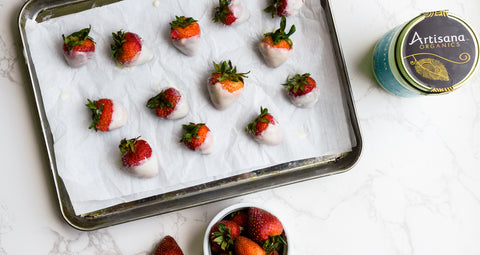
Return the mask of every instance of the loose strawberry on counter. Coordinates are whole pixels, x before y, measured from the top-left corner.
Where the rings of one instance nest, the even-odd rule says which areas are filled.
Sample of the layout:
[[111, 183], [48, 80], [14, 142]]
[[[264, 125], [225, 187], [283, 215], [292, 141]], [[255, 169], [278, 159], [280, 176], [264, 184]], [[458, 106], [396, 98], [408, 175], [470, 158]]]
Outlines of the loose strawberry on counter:
[[128, 67], [143, 64], [151, 60], [153, 57], [151, 50], [146, 47], [143, 43], [142, 39], [137, 34], [130, 32], [125, 32], [121, 30], [116, 33], [112, 33], [112, 37], [114, 42], [111, 46], [112, 54], [112, 58], [115, 59], [118, 64], [124, 67]]
[[125, 139], [121, 140], [119, 147], [121, 154], [121, 158], [122, 164], [127, 172], [135, 176], [142, 178], [148, 178], [153, 177], [157, 175], [159, 171], [158, 161], [156, 155], [153, 151], [151, 147], [145, 139], [141, 137], [137, 137], [129, 140]]
[[146, 107], [155, 110], [156, 114], [162, 118], [170, 120], [174, 120], [183, 118], [187, 115], [189, 111], [189, 107], [186, 98], [180, 92], [180, 91], [172, 87], [168, 87], [170, 88], [163, 89], [160, 93], [148, 100]]
[[168, 235], [167, 236], [163, 238], [155, 251], [154, 255], [184, 255], [183, 251], [181, 249], [173, 237], [172, 237]]
[[283, 84], [286, 89], [291, 102], [295, 105], [302, 108], [310, 108], [314, 106], [318, 100], [320, 93], [315, 81], [312, 77], [311, 79], [309, 72], [304, 74], [297, 74], [287, 80], [287, 83]]
[[279, 16], [279, 17], [284, 16], [289, 17], [287, 16], [292, 16], [297, 15], [303, 5], [304, 1], [305, 0], [271, 0], [271, 3], [264, 11], [272, 14], [272, 19], [275, 15], [275, 14]]
[[170, 34], [172, 43], [179, 51], [188, 56], [193, 56], [197, 51], [200, 40], [201, 30], [200, 32], [200, 27], [197, 21], [191, 17], [179, 16], [181, 17], [176, 16], [176, 20], [170, 22], [171, 30]]
[[239, 24], [245, 21], [249, 18], [250, 14], [249, 10], [244, 6], [241, 0], [219, 0], [219, 6], [215, 8], [215, 13], [213, 21], [215, 22], [220, 22], [226, 25], [234, 25]]
[[203, 123], [198, 123], [198, 124], [190, 122], [188, 125], [184, 125], [182, 126], [185, 132], [180, 142], [185, 144], [184, 145], [191, 150], [196, 151], [202, 154], [209, 154], [213, 151], [214, 137], [212, 133], [208, 127]]
[[101, 131], [105, 132], [119, 128], [125, 125], [128, 119], [128, 114], [126, 109], [119, 103], [110, 99], [103, 98], [95, 101], [88, 99], [88, 103], [85, 105], [91, 110], [92, 116], [92, 123], [89, 127], [89, 129], [93, 129], [96, 131]]
[[293, 41], [289, 38], [296, 30], [295, 25], [292, 25], [288, 33], [285, 33], [286, 23], [286, 17], [282, 16], [280, 28], [273, 32], [264, 34], [264, 35], [259, 45], [259, 49], [267, 65], [273, 68], [277, 67], [283, 64], [288, 58], [293, 48]]
[[246, 132], [252, 135], [255, 141], [261, 144], [273, 145], [277, 145], [281, 143], [283, 139], [281, 129], [279, 124], [273, 116], [269, 113], [267, 108], [260, 107], [260, 114], [255, 120], [248, 124], [246, 128]]
[[95, 48], [95, 43], [89, 35], [92, 27], [89, 27], [73, 33], [66, 37], [62, 34], [63, 42], [63, 48], [64, 56], [66, 60], [67, 64], [73, 67], [80, 67], [84, 65], [94, 56]]
[[213, 62], [215, 70], [208, 79], [207, 84], [207, 89], [209, 93], [210, 98], [213, 104], [217, 109], [222, 110], [226, 109], [234, 103], [239, 98], [243, 91], [244, 85], [244, 80], [249, 72], [245, 73], [237, 73], [236, 67], [233, 67], [231, 61], [224, 61], [219, 64]]

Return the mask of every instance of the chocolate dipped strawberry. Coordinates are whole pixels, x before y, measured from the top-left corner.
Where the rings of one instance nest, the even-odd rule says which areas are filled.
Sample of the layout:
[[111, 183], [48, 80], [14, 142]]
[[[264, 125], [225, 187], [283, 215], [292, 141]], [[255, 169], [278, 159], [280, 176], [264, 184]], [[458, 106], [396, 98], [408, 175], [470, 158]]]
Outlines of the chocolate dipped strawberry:
[[63, 50], [65, 59], [68, 65], [72, 67], [80, 67], [84, 65], [94, 56], [95, 48], [95, 43], [89, 35], [92, 27], [89, 27], [73, 33], [66, 37], [62, 34], [63, 42]]
[[159, 171], [158, 161], [156, 155], [153, 151], [151, 147], [145, 139], [141, 137], [137, 137], [129, 140], [125, 139], [121, 140], [119, 147], [121, 154], [121, 160], [122, 164], [127, 172], [137, 177], [144, 178], [149, 178], [153, 177], [157, 175]]
[[213, 104], [217, 109], [222, 110], [226, 109], [238, 100], [243, 91], [244, 85], [244, 80], [249, 72], [245, 73], [239, 73], [236, 68], [232, 65], [231, 61], [224, 61], [219, 64], [213, 62], [215, 70], [216, 71], [212, 72], [207, 82], [207, 89], [209, 93], [210, 98]]
[[213, 22], [219, 22], [227, 26], [239, 24], [245, 21], [249, 18], [250, 14], [249, 10], [243, 5], [242, 0], [219, 0], [219, 6], [215, 8], [215, 12]]
[[121, 30], [116, 33], [112, 33], [113, 42], [114, 42], [111, 46], [112, 53], [112, 57], [120, 66], [127, 67], [144, 64], [152, 59], [153, 55], [150, 49], [145, 46], [140, 36], [134, 33], [130, 32], [125, 32]]
[[203, 123], [193, 123], [191, 122], [187, 125], [182, 126], [184, 130], [184, 134], [180, 142], [184, 144], [188, 148], [191, 150], [196, 151], [202, 154], [210, 154], [213, 150], [214, 138], [213, 134], [207, 126]]
[[189, 111], [189, 107], [186, 98], [176, 88], [171, 87], [163, 89], [160, 93], [153, 97], [149, 99], [146, 106], [151, 109], [155, 110], [156, 114], [162, 118], [170, 120], [174, 120], [182, 118], [186, 116]]
[[304, 1], [305, 0], [271, 0], [270, 4], [264, 11], [272, 14], [272, 19], [275, 15], [275, 14], [279, 16], [279, 17], [284, 16], [288, 17], [289, 16], [297, 15], [303, 5]]
[[314, 106], [318, 100], [320, 93], [315, 81], [308, 72], [303, 74], [298, 74], [288, 79], [286, 83], [282, 85], [286, 88], [288, 96], [291, 102], [298, 107], [305, 108], [310, 108]]
[[253, 136], [254, 140], [261, 144], [273, 145], [277, 145], [281, 143], [283, 139], [281, 129], [279, 124], [273, 116], [269, 113], [267, 108], [260, 107], [260, 114], [255, 120], [248, 124], [246, 128], [246, 132]]
[[91, 110], [92, 122], [88, 129], [93, 129], [96, 131], [102, 131], [104, 132], [113, 130], [121, 127], [125, 125], [128, 119], [128, 114], [125, 108], [119, 103], [110, 99], [105, 98], [94, 101], [87, 99], [88, 103], [85, 105]]
[[259, 44], [259, 50], [268, 66], [275, 68], [283, 64], [287, 60], [290, 55], [293, 48], [293, 41], [289, 38], [296, 30], [295, 25], [292, 25], [288, 33], [285, 32], [286, 24], [286, 17], [282, 16], [280, 28], [273, 32], [264, 34], [262, 39]]
[[179, 51], [188, 56], [193, 56], [197, 51], [200, 40], [201, 31], [199, 25], [197, 21], [191, 17], [179, 16], [181, 17], [176, 16], [176, 20], [172, 21], [170, 24], [171, 30], [170, 34], [172, 43]]

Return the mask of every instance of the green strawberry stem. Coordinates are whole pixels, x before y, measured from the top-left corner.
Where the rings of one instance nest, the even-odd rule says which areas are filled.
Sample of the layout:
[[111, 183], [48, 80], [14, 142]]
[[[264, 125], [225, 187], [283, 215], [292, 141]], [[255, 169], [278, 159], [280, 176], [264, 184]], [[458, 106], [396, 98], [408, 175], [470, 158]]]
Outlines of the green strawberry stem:
[[85, 40], [89, 39], [93, 41], [93, 40], [89, 35], [89, 34], [91, 30], [91, 24], [89, 27], [73, 33], [70, 35], [66, 37], [62, 34], [62, 37], [65, 44], [66, 45], [69, 52], [73, 49], [74, 46], [82, 45], [83, 44]]
[[215, 12], [213, 20], [216, 23], [220, 21], [221, 23], [225, 24], [226, 22], [226, 15], [233, 13], [229, 10], [228, 6], [231, 4], [231, 0], [219, 0], [219, 6], [215, 8]]
[[166, 107], [171, 108], [173, 107], [173, 104], [169, 100], [168, 101], [164, 92], [165, 90], [162, 91], [162, 92], [148, 100], [146, 107], [152, 109], [162, 108], [162, 109]]
[[185, 16], [175, 16], [176, 18], [176, 20], [171, 22], [170, 25], [172, 30], [173, 29], [177, 27], [181, 27], [184, 28], [188, 26], [192, 23], [197, 22], [197, 20], [196, 20], [191, 17], [186, 18]]
[[126, 32], [125, 32], [121, 30], [116, 33], [112, 33], [112, 37], [114, 42], [115, 43], [111, 44], [112, 56], [110, 56], [114, 59], [116, 59], [123, 53], [122, 46], [126, 41], [125, 36]]
[[135, 152], [135, 145], [138, 140], [140, 137], [139, 135], [139, 137], [127, 140], [125, 137], [120, 143], [119, 148], [121, 152], [121, 153], [125, 153], [131, 151], [131, 152]]
[[297, 74], [293, 77], [288, 79], [286, 83], [285, 83], [281, 85], [285, 86], [288, 91], [292, 91], [295, 93], [299, 90], [303, 92], [305, 91], [305, 85], [309, 85], [308, 84], [307, 78], [310, 77], [310, 73], [306, 73], [301, 75], [299, 74]]
[[245, 131], [254, 134], [256, 134], [256, 126], [258, 122], [269, 123], [269, 120], [266, 118], [265, 117], [268, 113], [269, 115], [268, 109], [266, 108], [261, 107], [260, 110], [260, 115], [252, 122], [247, 125]]
[[231, 236], [231, 229], [227, 227], [224, 223], [219, 223], [217, 226], [219, 231], [218, 232], [214, 232], [212, 233], [213, 241], [219, 245], [223, 251], [225, 251], [229, 249], [229, 247], [233, 246], [234, 242], [234, 241]]
[[230, 60], [228, 60], [228, 64], [226, 61], [221, 61], [220, 65], [214, 62], [213, 63], [215, 70], [212, 74], [221, 74], [221, 76], [217, 80], [221, 82], [224, 81], [228, 79], [235, 82], [239, 81], [244, 82], [244, 78], [248, 78], [247, 74], [251, 72], [250, 71], [246, 73], [237, 73], [237, 70], [235, 66], [234, 68]]
[[279, 251], [282, 247], [287, 245], [286, 241], [282, 238], [283, 237], [279, 235], [277, 236], [270, 236], [268, 240], [267, 240], [263, 243], [262, 248], [269, 254], [274, 251]]
[[101, 114], [103, 110], [103, 104], [98, 107], [97, 108], [96, 102], [98, 101], [91, 101], [90, 99], [86, 99], [88, 100], [88, 103], [86, 105], [91, 111], [92, 121], [91, 126], [90, 124], [89, 129], [93, 129], [92, 128], [96, 131], [98, 131], [96, 127], [97, 124], [99, 123]]
[[268, 7], [264, 9], [264, 12], [273, 14], [272, 15], [272, 18], [274, 18], [277, 11], [277, 8], [283, 4], [281, 0], [272, 0], [269, 2], [271, 2], [269, 6]]
[[179, 141], [182, 143], [187, 142], [191, 142], [192, 139], [196, 139], [199, 138], [198, 132], [200, 127], [206, 124], [202, 123], [198, 123], [198, 124], [191, 122], [187, 125], [182, 125], [182, 127], [185, 131], [185, 133], [181, 140]]
[[280, 24], [280, 28], [273, 32], [264, 34], [264, 37], [269, 36], [271, 36], [274, 45], [276, 45], [282, 41], [282, 40], [286, 40], [289, 45], [293, 47], [293, 43], [289, 37], [296, 31], [296, 29], [295, 25], [292, 25], [288, 33], [285, 33], [286, 24], [286, 20], [285, 16], [282, 16]]

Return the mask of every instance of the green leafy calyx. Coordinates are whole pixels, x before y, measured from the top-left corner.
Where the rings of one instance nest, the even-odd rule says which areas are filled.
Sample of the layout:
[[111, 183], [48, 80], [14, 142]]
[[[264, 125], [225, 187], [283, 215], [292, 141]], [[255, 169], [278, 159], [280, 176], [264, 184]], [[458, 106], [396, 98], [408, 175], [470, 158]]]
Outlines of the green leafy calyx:
[[268, 109], [266, 108], [261, 107], [260, 110], [260, 115], [253, 121], [247, 125], [245, 131], [253, 134], [256, 135], [256, 129], [257, 123], [261, 122], [266, 123], [270, 123], [270, 121], [264, 116], [269, 115]]
[[224, 223], [218, 223], [217, 228], [218, 226], [218, 231], [216, 232], [212, 232], [212, 240], [220, 246], [223, 251], [227, 251], [234, 243], [234, 238], [233, 240], [230, 233], [231, 229], [227, 227]]
[[198, 133], [200, 127], [205, 125], [204, 123], [200, 123], [196, 124], [196, 123], [191, 122], [187, 125], [182, 125], [183, 130], [184, 128], [185, 133], [180, 141], [181, 143], [190, 142], [191, 142], [192, 139], [198, 139], [199, 137]]
[[91, 126], [90, 124], [89, 129], [93, 129], [96, 131], [98, 131], [96, 127], [97, 124], [99, 123], [100, 119], [103, 109], [103, 104], [97, 106], [97, 101], [91, 101], [90, 99], [86, 99], [88, 100], [88, 103], [86, 105], [91, 111], [92, 121]]
[[285, 16], [282, 16], [280, 26], [280, 28], [273, 32], [264, 34], [264, 37], [270, 36], [272, 39], [274, 45], [280, 44], [279, 43], [283, 40], [285, 40], [291, 47], [293, 46], [293, 42], [292, 41], [289, 37], [296, 31], [296, 29], [295, 25], [292, 25], [288, 33], [285, 32], [286, 24], [286, 20]]
[[122, 47], [125, 42], [126, 42], [125, 35], [127, 33], [121, 30], [116, 33], [112, 33], [112, 37], [114, 42], [111, 46], [112, 54], [112, 58], [117, 59], [123, 52]]
[[271, 13], [272, 17], [273, 18], [274, 18], [278, 8], [283, 5], [283, 4], [281, 0], [271, 0], [270, 3], [270, 5], [266, 8], [263, 10], [267, 13]]
[[125, 137], [120, 143], [119, 148], [121, 152], [121, 153], [134, 152], [135, 152], [135, 147], [136, 143], [140, 137], [136, 137], [138, 138], [129, 139], [128, 141]]
[[305, 85], [307, 85], [309, 84], [307, 80], [308, 77], [310, 77], [310, 73], [307, 73], [303, 74], [297, 74], [294, 76], [288, 79], [286, 83], [285, 83], [281, 85], [285, 86], [288, 91], [293, 91], [291, 92], [295, 93], [299, 90], [303, 92], [305, 91]]
[[89, 27], [73, 33], [70, 35], [66, 37], [63, 34], [62, 37], [65, 45], [66, 45], [69, 52], [73, 49], [74, 46], [83, 45], [84, 41], [88, 39], [93, 41], [93, 40], [89, 35], [89, 34], [91, 30], [91, 26], [89, 26]]
[[150, 109], [155, 109], [160, 108], [162, 109], [166, 107], [171, 108], [174, 106], [172, 102], [168, 100], [164, 89], [159, 94], [155, 96], [148, 100], [146, 107]]
[[231, 14], [233, 14], [232, 13], [228, 7], [231, 3], [231, 0], [219, 0], [219, 6], [215, 8], [215, 12], [213, 20], [216, 23], [220, 21], [221, 23], [225, 24], [226, 22], [226, 15]]
[[176, 20], [175, 20], [170, 23], [171, 29], [173, 29], [177, 27], [180, 27], [185, 28], [191, 24], [195, 22], [197, 22], [197, 20], [196, 20], [191, 17], [186, 18], [185, 16], [175, 16], [176, 18]]
[[268, 254], [274, 254], [274, 250], [275, 251], [279, 252], [282, 247], [287, 245], [286, 241], [282, 238], [283, 237], [279, 235], [277, 236], [271, 236], [263, 243], [262, 247], [267, 253]]
[[233, 67], [233, 66], [230, 60], [228, 62], [224, 61], [223, 61], [219, 64], [218, 64], [214, 62], [213, 63], [215, 70], [212, 74], [218, 74], [222, 75], [217, 80], [221, 82], [229, 79], [230, 80], [236, 82], [240, 81], [244, 83], [244, 78], [248, 78], [247, 74], [251, 72], [250, 71], [246, 73], [238, 73], [236, 67]]

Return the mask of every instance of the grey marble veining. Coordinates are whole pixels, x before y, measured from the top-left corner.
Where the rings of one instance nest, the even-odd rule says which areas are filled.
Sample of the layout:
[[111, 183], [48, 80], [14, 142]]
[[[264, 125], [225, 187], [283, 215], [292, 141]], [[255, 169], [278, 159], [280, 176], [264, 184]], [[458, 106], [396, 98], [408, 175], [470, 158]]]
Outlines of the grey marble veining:
[[117, 245], [115, 241], [112, 237], [107, 231], [103, 230], [96, 231], [87, 233], [79, 233], [72, 239], [67, 238], [59, 233], [55, 232], [56, 239], [53, 245], [52, 250], [48, 253], [52, 255], [71, 254], [80, 254], [84, 253], [95, 254], [100, 254], [113, 255], [122, 254]]
[[[14, 73], [16, 66], [17, 61], [16, 48], [12, 46], [7, 45], [3, 37], [5, 36], [0, 36], [0, 77], [4, 79], [6, 79], [11, 83], [17, 84], [18, 83], [18, 79], [15, 75]], [[4, 83], [4, 85], [8, 84], [9, 83]]]

